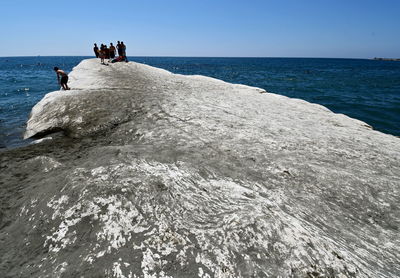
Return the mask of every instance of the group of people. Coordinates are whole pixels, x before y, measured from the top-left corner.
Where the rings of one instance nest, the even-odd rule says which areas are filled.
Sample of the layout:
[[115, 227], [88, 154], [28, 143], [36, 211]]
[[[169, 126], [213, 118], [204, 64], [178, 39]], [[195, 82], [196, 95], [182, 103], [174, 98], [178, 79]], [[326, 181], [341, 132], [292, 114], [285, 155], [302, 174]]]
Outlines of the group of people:
[[[123, 61], [128, 62], [126, 55], [126, 45], [122, 42], [118, 41], [116, 47], [111, 42], [109, 47], [102, 43], [99, 49], [95, 42], [93, 49], [96, 57], [101, 59], [101, 63], [105, 65], [105, 59], [107, 59], [113, 63], [116, 62], [121, 62]], [[57, 76], [58, 83], [61, 85], [64, 90], [70, 90], [67, 84], [68, 82], [68, 74], [64, 71], [58, 68], [59, 67], [54, 67], [54, 71], [56, 72]], [[118, 53], [118, 57], [116, 57], [116, 52]]]
[[[108, 61], [113, 63], [115, 62], [119, 62], [123, 61], [128, 62], [128, 60], [126, 56], [126, 46], [123, 42], [117, 41], [117, 43], [116, 48], [111, 42], [109, 47], [108, 48], [106, 44], [101, 44], [100, 48], [98, 47], [96, 43], [94, 43], [94, 48], [93, 48], [96, 58], [100, 58], [101, 60], [101, 64], [105, 64], [105, 60], [108, 59]], [[116, 57], [116, 52], [118, 53], [118, 57]]]

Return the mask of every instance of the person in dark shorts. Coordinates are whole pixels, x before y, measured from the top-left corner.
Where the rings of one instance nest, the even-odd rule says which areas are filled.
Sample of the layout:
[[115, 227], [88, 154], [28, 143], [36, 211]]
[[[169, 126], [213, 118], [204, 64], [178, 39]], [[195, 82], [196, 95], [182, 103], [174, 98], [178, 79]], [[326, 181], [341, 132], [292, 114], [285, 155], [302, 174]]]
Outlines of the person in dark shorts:
[[105, 45], [103, 44], [102, 43], [100, 49], [99, 53], [99, 57], [101, 60], [101, 64], [106, 65], [105, 62], [106, 55], [105, 50]]
[[121, 51], [121, 57], [122, 55], [127, 63], [128, 61], [126, 54], [126, 46], [122, 41], [120, 45]]
[[114, 59], [115, 57], [115, 53], [116, 49], [114, 45], [113, 47], [113, 43], [110, 43], [109, 51], [110, 53], [110, 59]]
[[117, 41], [117, 48], [118, 56], [122, 56], [121, 49], [122, 51], [121, 46], [121, 45], [120, 41]]
[[105, 60], [106, 59], [110, 59], [110, 52], [108, 47], [106, 46], [108, 45], [104, 45]]
[[70, 89], [67, 84], [68, 80], [68, 75], [62, 70], [57, 67], [54, 67], [54, 71], [56, 72], [57, 76], [58, 83], [61, 85], [64, 90], [70, 90]]
[[99, 58], [99, 49], [96, 43], [94, 43], [94, 48], [93, 48], [96, 58]]

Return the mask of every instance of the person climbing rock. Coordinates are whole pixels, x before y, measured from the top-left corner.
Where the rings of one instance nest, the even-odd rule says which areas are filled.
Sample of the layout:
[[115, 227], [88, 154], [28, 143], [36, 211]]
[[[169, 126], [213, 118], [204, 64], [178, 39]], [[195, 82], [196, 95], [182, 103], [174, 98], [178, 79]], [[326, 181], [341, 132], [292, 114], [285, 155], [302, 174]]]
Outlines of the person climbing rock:
[[64, 90], [70, 90], [70, 89], [67, 84], [68, 80], [68, 75], [62, 70], [57, 67], [54, 67], [54, 71], [56, 72], [57, 76], [58, 83], [61, 85]]

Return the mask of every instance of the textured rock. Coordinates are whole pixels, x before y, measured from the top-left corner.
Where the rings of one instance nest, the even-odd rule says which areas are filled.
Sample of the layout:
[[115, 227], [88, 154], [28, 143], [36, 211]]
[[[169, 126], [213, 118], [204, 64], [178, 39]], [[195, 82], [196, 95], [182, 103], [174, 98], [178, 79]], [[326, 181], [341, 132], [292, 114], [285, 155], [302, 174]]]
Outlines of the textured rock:
[[32, 109], [25, 137], [40, 136], [62, 130], [68, 137], [49, 140], [28, 148], [2, 153], [1, 217], [0, 250], [8, 250], [0, 255], [0, 271], [7, 277], [335, 277], [400, 277], [399, 197], [400, 179], [400, 138], [374, 131], [364, 123], [332, 112], [321, 106], [268, 93], [258, 88], [231, 84], [207, 77], [174, 75], [166, 71], [135, 63], [123, 63], [103, 66], [93, 59], [82, 61], [70, 75], [72, 91], [50, 93]]

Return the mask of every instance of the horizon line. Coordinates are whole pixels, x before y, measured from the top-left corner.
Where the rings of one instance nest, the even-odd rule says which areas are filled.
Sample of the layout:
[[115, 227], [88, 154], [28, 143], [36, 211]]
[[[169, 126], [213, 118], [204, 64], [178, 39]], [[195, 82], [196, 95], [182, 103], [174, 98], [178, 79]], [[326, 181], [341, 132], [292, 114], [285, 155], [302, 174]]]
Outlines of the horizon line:
[[[381, 57], [377, 56], [368, 58], [352, 57], [324, 57], [290, 56], [173, 56], [163, 55], [147, 56], [143, 55], [129, 56], [126, 57], [139, 57], [143, 58], [147, 57], [162, 58], [262, 58], [282, 58], [305, 59], [357, 59], [368, 60], [376, 58], [391, 59], [396, 59], [398, 58]], [[92, 55], [17, 55], [13, 56], [0, 56], [0, 58], [7, 58], [38, 57], [88, 57], [97, 58]]]

